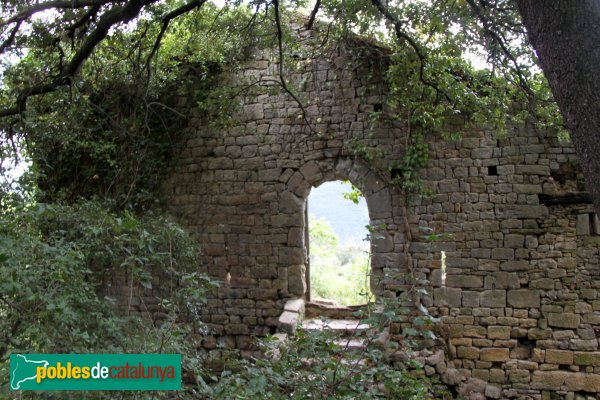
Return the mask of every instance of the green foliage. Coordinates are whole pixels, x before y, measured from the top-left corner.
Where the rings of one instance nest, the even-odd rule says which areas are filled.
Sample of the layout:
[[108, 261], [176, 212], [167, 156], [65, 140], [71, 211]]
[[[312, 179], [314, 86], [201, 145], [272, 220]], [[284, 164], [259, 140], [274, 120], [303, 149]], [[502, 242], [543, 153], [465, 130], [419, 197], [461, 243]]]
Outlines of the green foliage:
[[348, 244], [342, 247], [339, 244], [339, 238], [325, 219], [316, 219], [312, 214], [309, 218], [310, 252], [311, 284], [311, 297], [333, 300], [342, 305], [363, 304], [369, 302], [372, 297], [370, 289], [370, 255], [368, 251], [368, 245]]
[[344, 181], [344, 183], [349, 183], [351, 186], [351, 190], [348, 192], [343, 193], [343, 197], [344, 199], [352, 201], [353, 203], [358, 205], [360, 200], [363, 196], [359, 189], [348, 181]]
[[[65, 200], [72, 203], [79, 198], [97, 196], [114, 200], [117, 208], [148, 209], [159, 200], [159, 188], [169, 170], [171, 157], [187, 138], [188, 107], [198, 105], [208, 122], [227, 120], [234, 113], [236, 101], [231, 101], [239, 94], [220, 86], [219, 79], [225, 66], [234, 70], [238, 61], [244, 57], [250, 44], [256, 45], [254, 25], [248, 26], [251, 15], [247, 7], [220, 9], [209, 3], [203, 7], [202, 12], [186, 15], [173, 21], [162, 39], [160, 48], [152, 54], [159, 27], [149, 20], [141, 19], [128, 30], [117, 30], [100, 44], [69, 87], [62, 87], [47, 95], [29, 99], [26, 113], [19, 119], [4, 118], [0, 123], [0, 129], [24, 148], [40, 173], [37, 179], [45, 201]], [[57, 62], [61, 54], [69, 54], [68, 37], [51, 44], [45, 43], [58, 27], [40, 21], [33, 24], [38, 30], [27, 41], [27, 54], [6, 68], [3, 89], [16, 93], [31, 82], [47, 79], [46, 63]], [[149, 17], [161, 14], [169, 6], [164, 4], [151, 8]], [[189, 100], [189, 104], [180, 104], [180, 96]], [[244, 34], [232, 34], [246, 30]], [[131, 43], [138, 45], [132, 49]]]
[[373, 337], [358, 337], [366, 342], [366, 350], [352, 350], [347, 348], [334, 332], [300, 332], [284, 344], [272, 338], [261, 342], [262, 348], [270, 358], [247, 360], [236, 360], [221, 377], [215, 377], [216, 383], [205, 395], [213, 399], [249, 398], [274, 399], [382, 399], [422, 400], [432, 398], [430, 382], [424, 378], [417, 378], [403, 368], [392, 368], [385, 358], [385, 351], [374, 344]]
[[[14, 193], [1, 197], [0, 231], [0, 394], [7, 391], [9, 353], [166, 352], [182, 353], [186, 371], [198, 373], [200, 367], [195, 348], [199, 336], [203, 331], [197, 317], [211, 283], [196, 271], [197, 245], [185, 232], [169, 219], [156, 215], [149, 215], [139, 218], [128, 212], [114, 213], [97, 200], [68, 205], [36, 203]], [[161, 285], [152, 291], [162, 309], [163, 320], [118, 315], [114, 301], [105, 295], [111, 276], [119, 273], [130, 278], [129, 285], [145, 288], [160, 280]], [[94, 398], [105, 398], [100, 394], [93, 394]]]

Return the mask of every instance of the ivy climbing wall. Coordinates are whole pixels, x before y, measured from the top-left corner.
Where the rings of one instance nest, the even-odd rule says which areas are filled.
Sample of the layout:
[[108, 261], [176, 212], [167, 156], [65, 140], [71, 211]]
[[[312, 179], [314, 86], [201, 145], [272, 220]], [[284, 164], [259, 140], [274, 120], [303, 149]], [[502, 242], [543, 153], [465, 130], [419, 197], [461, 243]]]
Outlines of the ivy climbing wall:
[[[419, 306], [441, 320], [436, 330], [441, 341], [428, 343], [445, 348], [445, 357], [429, 369], [449, 384], [472, 388], [486, 398], [574, 398], [575, 394], [592, 395], [600, 391], [600, 355], [598, 339], [600, 326], [599, 225], [582, 183], [576, 156], [570, 144], [530, 126], [513, 127], [500, 134], [490, 128], [468, 129], [458, 117], [447, 122], [446, 130], [460, 134], [460, 139], [449, 141], [435, 134], [427, 134], [428, 162], [419, 173], [424, 185], [420, 193], [406, 195], [400, 187], [407, 176], [402, 162], [412, 145], [411, 129], [387, 104], [388, 89], [385, 79], [387, 50], [354, 38], [325, 46], [300, 28], [296, 35], [303, 44], [288, 57], [287, 80], [302, 103], [301, 107], [278, 83], [278, 54], [259, 50], [236, 72], [223, 78], [223, 85], [246, 89], [232, 100], [231, 120], [216, 125], [208, 122], [205, 108], [198, 107], [193, 97], [181, 97], [179, 107], [190, 116], [187, 144], [178, 151], [177, 162], [163, 189], [171, 212], [196, 235], [203, 247], [199, 268], [222, 283], [209, 300], [202, 317], [215, 335], [204, 342], [208, 350], [220, 344], [252, 353], [252, 337], [275, 332], [287, 300], [306, 296], [307, 244], [305, 240], [305, 201], [311, 189], [326, 181], [348, 179], [365, 194], [372, 226], [383, 226], [372, 244], [372, 290], [378, 298], [408, 300], [417, 315]], [[410, 325], [409, 317], [391, 326], [391, 340], [401, 340], [402, 329]]]

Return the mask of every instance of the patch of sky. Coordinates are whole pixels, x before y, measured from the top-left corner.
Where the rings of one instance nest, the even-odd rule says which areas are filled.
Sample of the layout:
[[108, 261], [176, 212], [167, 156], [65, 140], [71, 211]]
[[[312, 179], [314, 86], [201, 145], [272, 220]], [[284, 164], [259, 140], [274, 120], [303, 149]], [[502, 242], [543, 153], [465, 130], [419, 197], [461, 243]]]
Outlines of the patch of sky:
[[333, 181], [324, 183], [318, 187], [312, 189], [308, 199], [308, 212], [318, 219], [322, 218], [327, 220], [339, 238], [341, 246], [350, 245], [360, 245], [368, 248], [368, 242], [364, 241], [369, 231], [364, 227], [369, 224], [369, 218], [367, 205], [364, 197], [360, 197], [358, 204], [353, 203], [352, 201], [344, 198], [343, 194], [351, 191], [352, 187], [350, 183], [345, 183], [341, 181]]

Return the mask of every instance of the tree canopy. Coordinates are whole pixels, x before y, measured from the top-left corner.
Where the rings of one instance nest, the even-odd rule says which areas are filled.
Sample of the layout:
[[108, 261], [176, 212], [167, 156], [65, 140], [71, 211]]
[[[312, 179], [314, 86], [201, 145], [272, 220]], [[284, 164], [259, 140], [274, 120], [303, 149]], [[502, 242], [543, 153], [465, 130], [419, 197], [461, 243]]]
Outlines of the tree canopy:
[[[285, 61], [294, 45], [288, 30], [291, 16], [298, 12], [310, 15], [304, 22], [308, 29], [319, 29], [325, 41], [355, 35], [376, 40], [390, 47], [391, 61], [388, 75], [393, 101], [399, 110], [407, 110], [412, 123], [439, 129], [445, 116], [461, 114], [470, 123], [492, 125], [502, 131], [510, 121], [522, 122], [527, 119], [545, 129], [564, 130], [562, 118], [523, 25], [521, 14], [529, 18], [524, 1], [496, 0], [400, 0], [389, 2], [378, 0], [318, 0], [314, 3], [276, 0], [226, 1], [217, 5], [203, 0], [124, 0], [28, 1], [11, 0], [1, 3], [0, 44], [2, 83], [0, 94], [0, 121], [4, 157], [25, 148], [36, 164], [42, 165], [50, 157], [63, 157], [61, 165], [80, 175], [83, 183], [77, 194], [90, 194], [86, 182], [93, 183], [95, 194], [119, 194], [124, 202], [131, 201], [131, 188], [149, 191], [157, 179], [139, 171], [160, 167], [136, 165], [141, 155], [150, 155], [158, 163], [165, 159], [172, 137], [161, 128], [181, 117], [169, 106], [166, 94], [182, 88], [181, 64], [195, 65], [194, 77], [206, 81], [207, 92], [204, 100], [211, 103], [210, 80], [219, 71], [233, 67], [252, 48], [267, 47], [279, 51], [279, 84], [295, 100], [302, 104], [286, 81]], [[76, 165], [82, 153], [101, 167], [88, 171]], [[66, 144], [86, 151], [54, 153], [48, 150]], [[124, 145], [131, 134], [140, 139], [135, 147]], [[61, 182], [47, 179], [45, 189], [61, 187]], [[475, 58], [485, 62], [476, 69], [469, 61]], [[595, 171], [584, 168], [589, 176]]]

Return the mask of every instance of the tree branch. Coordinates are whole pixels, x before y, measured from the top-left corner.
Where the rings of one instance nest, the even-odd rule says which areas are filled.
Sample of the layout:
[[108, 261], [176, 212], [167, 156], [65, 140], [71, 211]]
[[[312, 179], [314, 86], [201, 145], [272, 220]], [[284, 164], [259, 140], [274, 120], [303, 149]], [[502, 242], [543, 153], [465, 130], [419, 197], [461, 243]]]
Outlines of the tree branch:
[[193, 0], [183, 5], [168, 13], [161, 18], [161, 28], [150, 53], [147, 59], [146, 66], [147, 70], [150, 71], [150, 64], [151, 60], [159, 49], [162, 39], [167, 29], [170, 22], [174, 19], [186, 13], [191, 11], [196, 8], [200, 8], [207, 0]]
[[526, 77], [517, 60], [508, 47], [506, 43], [506, 39], [498, 32], [493, 29], [488, 19], [484, 14], [482, 9], [476, 4], [474, 0], [467, 0], [467, 2], [477, 18], [481, 23], [487, 36], [500, 47], [502, 52], [508, 60], [512, 63], [514, 71], [516, 72], [519, 80], [519, 85], [526, 93], [530, 98], [535, 96], [531, 89]]
[[88, 58], [99, 43], [107, 36], [110, 29], [116, 24], [129, 21], [136, 17], [144, 6], [154, 3], [159, 0], [132, 0], [122, 6], [115, 6], [102, 15], [95, 29], [90, 33], [85, 41], [70, 61], [57, 77], [50, 82], [27, 87], [22, 90], [17, 97], [16, 103], [13, 107], [0, 110], [0, 118], [18, 114], [25, 111], [27, 99], [30, 97], [51, 92], [62, 86], [67, 85], [70, 81], [78, 72], [84, 62]]
[[[75, 38], [75, 33], [77, 29], [83, 26], [96, 16], [101, 8], [100, 4], [92, 7], [77, 21], [68, 27], [66, 30], [69, 34], [66, 34], [74, 40]], [[81, 37], [85, 33], [86, 29], [77, 36]]]
[[309, 127], [311, 131], [314, 131], [311, 124], [307, 118], [307, 113], [305, 107], [295, 94], [289, 88], [285, 79], [284, 70], [284, 62], [283, 39], [283, 33], [281, 23], [279, 5], [279, 0], [271, 0], [274, 7], [274, 12], [275, 16], [277, 37], [278, 42], [279, 62], [279, 75], [281, 86], [294, 100], [298, 105], [301, 110], [303, 119]]
[[99, 6], [111, 3], [111, 0], [73, 0], [71, 1], [67, 0], [65, 1], [49, 1], [33, 5], [19, 12], [12, 17], [6, 20], [0, 21], [0, 27], [3, 27], [12, 23], [22, 21], [30, 17], [36, 13], [52, 9], [78, 9], [90, 6]]
[[20, 28], [22, 21], [18, 21], [12, 30], [9, 36], [0, 46], [0, 54], [1, 54], [13, 43], [17, 33]]
[[437, 84], [429, 80], [425, 76], [425, 69], [426, 57], [418, 43], [402, 29], [402, 22], [397, 17], [392, 14], [388, 8], [383, 4], [381, 0], [371, 0], [372, 4], [376, 7], [385, 18], [387, 20], [393, 24], [396, 37], [400, 40], [405, 41], [413, 49], [419, 60], [419, 80], [425, 85], [434, 89], [438, 95], [441, 95], [445, 97], [447, 101], [452, 102], [452, 100], [446, 92], [439, 88]]
[[321, 0], [317, 0], [315, 5], [311, 13], [308, 21], [306, 25], [306, 29], [309, 30], [311, 30], [314, 24], [316, 17], [317, 14], [321, 4]]

